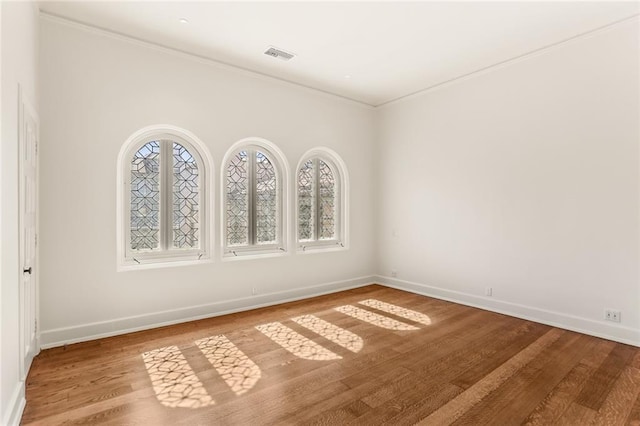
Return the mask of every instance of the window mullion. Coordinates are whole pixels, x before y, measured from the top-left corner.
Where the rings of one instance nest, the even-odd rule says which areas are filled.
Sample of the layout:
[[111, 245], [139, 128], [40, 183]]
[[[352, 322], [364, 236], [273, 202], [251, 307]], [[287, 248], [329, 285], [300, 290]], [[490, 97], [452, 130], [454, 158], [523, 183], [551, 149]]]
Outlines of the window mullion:
[[342, 209], [342, 199], [341, 195], [342, 185], [342, 181], [341, 176], [335, 166], [332, 170], [334, 177], [334, 239], [340, 243], [342, 238], [341, 225], [342, 227], [342, 219], [341, 215]]
[[171, 249], [172, 233], [172, 210], [171, 206], [172, 200], [172, 169], [171, 165], [172, 153], [172, 142], [165, 140], [161, 142], [161, 187], [160, 192], [161, 204], [161, 208], [160, 212], [161, 216], [161, 228], [160, 232], [161, 238], [161, 250], [167, 250]]
[[283, 217], [284, 213], [283, 204], [283, 196], [281, 189], [282, 184], [281, 181], [281, 170], [275, 166], [274, 162], [275, 184], [276, 210], [276, 226], [275, 243], [279, 246], [284, 245], [283, 239], [284, 235], [283, 228]]
[[315, 215], [313, 223], [314, 223], [314, 240], [319, 242], [321, 234], [321, 225], [320, 221], [321, 217], [321, 207], [320, 192], [319, 175], [320, 177], [319, 168], [319, 161], [316, 157], [312, 162], [313, 172], [313, 187], [312, 189], [314, 193], [314, 215]]
[[257, 218], [256, 199], [257, 195], [256, 180], [256, 150], [251, 149], [247, 150], [248, 162], [248, 176], [249, 180], [248, 187], [248, 210], [249, 234], [248, 239], [249, 245], [255, 245], [257, 238]]

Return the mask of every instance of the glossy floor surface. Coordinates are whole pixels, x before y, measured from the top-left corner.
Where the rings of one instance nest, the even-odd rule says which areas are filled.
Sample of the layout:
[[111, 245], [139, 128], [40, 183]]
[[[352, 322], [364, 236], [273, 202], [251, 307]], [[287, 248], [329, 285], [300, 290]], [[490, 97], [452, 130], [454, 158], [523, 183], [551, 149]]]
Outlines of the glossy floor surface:
[[625, 345], [498, 314], [374, 285], [303, 301], [46, 350], [35, 359], [27, 383], [27, 403], [22, 420], [23, 424], [103, 424], [152, 425], [365, 424], [443, 424], [640, 425], [640, 349]]

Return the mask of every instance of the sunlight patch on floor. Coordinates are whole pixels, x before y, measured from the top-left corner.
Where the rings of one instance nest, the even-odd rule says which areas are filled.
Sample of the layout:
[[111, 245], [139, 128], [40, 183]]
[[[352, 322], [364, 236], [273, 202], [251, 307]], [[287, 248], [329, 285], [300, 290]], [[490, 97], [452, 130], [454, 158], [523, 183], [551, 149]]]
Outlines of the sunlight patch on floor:
[[304, 315], [302, 316], [292, 318], [293, 321], [306, 328], [335, 343], [355, 353], [359, 352], [363, 346], [363, 341], [361, 337], [349, 331], [321, 319], [313, 315]]
[[215, 404], [213, 400], [197, 377], [185, 358], [177, 346], [170, 346], [143, 353], [142, 356], [158, 400], [162, 405], [173, 408], [177, 407], [186, 408], [199, 408]]
[[382, 328], [393, 330], [418, 330], [418, 328], [416, 327], [376, 313], [362, 309], [352, 305], [346, 305], [334, 308], [335, 310], [360, 320], [364, 321]]
[[417, 322], [421, 323], [425, 325], [430, 325], [431, 321], [430, 317], [422, 313], [404, 308], [391, 304], [373, 299], [366, 299], [357, 303], [376, 309], [398, 316]]
[[288, 351], [300, 358], [310, 360], [330, 360], [341, 359], [342, 357], [316, 343], [278, 322], [274, 322], [256, 326], [256, 329]]
[[[142, 357], [158, 401], [166, 407], [197, 408], [209, 406], [215, 403], [177, 346], [168, 346], [143, 353]], [[262, 377], [261, 368], [224, 335], [217, 335], [197, 340], [193, 342], [233, 392], [238, 396], [245, 394], [255, 386]], [[307, 360], [323, 361], [343, 359], [339, 355], [279, 322], [271, 322], [254, 327], [275, 343], [299, 358]], [[357, 334], [310, 314], [290, 318], [294, 322], [312, 332], [354, 353], [361, 351], [364, 345], [363, 339]], [[419, 328], [395, 319], [352, 305], [345, 305], [334, 308], [336, 311], [385, 329], [394, 330], [418, 330]], [[374, 299], [368, 299], [357, 303], [426, 325], [431, 324], [430, 318], [424, 314]]]
[[196, 341], [195, 343], [208, 360], [231, 389], [237, 395], [242, 395], [254, 387], [261, 377], [261, 369], [229, 340], [223, 335], [218, 335]]

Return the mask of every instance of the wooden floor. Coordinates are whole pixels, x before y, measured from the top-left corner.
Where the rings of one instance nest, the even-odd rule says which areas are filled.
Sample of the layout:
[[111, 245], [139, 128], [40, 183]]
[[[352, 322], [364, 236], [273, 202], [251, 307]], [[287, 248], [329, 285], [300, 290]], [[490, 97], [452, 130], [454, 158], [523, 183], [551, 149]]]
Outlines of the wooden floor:
[[640, 349], [634, 347], [380, 286], [367, 287], [273, 307], [42, 351], [35, 360], [28, 378], [23, 424], [131, 424], [148, 425], [365, 424], [442, 424], [640, 425]]

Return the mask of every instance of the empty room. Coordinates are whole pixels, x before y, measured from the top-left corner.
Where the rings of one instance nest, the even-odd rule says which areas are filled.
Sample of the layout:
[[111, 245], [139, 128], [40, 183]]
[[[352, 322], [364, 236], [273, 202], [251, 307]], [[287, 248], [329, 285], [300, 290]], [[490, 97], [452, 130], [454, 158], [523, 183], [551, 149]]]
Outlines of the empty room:
[[623, 2], [184, 1], [4, 1], [0, 2], [0, 425], [110, 424], [115, 425], [405, 425], [640, 425], [640, 2]]

